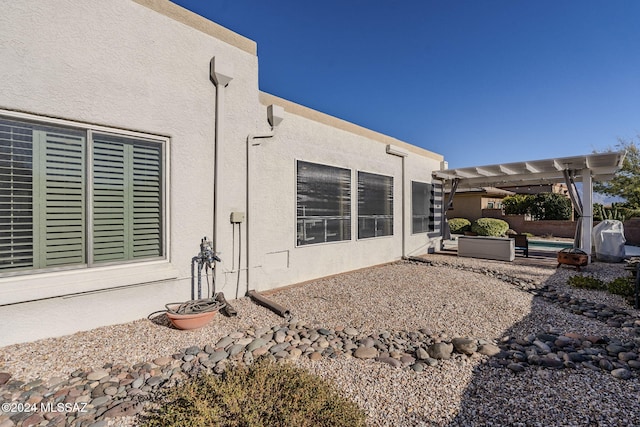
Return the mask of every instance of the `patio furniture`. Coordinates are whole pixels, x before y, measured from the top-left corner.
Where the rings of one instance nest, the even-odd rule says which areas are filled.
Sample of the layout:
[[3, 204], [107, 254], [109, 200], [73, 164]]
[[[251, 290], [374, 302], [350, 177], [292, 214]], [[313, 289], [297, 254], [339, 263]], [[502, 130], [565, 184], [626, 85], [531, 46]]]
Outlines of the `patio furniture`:
[[515, 245], [515, 249], [516, 251], [520, 251], [525, 255], [523, 256], [528, 257], [529, 252], [528, 243], [528, 239], [527, 235], [523, 234], [513, 234], [509, 236], [513, 239], [514, 239]]
[[468, 257], [488, 259], [504, 261], [513, 261], [515, 258], [515, 241], [509, 238], [478, 236], [460, 236], [458, 239], [458, 256], [463, 257]]

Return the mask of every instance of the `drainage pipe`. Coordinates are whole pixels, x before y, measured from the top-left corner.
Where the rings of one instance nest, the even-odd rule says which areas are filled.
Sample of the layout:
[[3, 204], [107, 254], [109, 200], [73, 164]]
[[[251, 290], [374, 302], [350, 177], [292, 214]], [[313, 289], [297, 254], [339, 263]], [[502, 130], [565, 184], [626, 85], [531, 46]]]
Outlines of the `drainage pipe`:
[[292, 316], [289, 310], [274, 302], [266, 298], [262, 295], [253, 290], [249, 290], [247, 294], [254, 302], [269, 309], [280, 316], [288, 319]]
[[[227, 63], [218, 58], [214, 57], [210, 60], [210, 78], [216, 87], [215, 108], [215, 131], [214, 149], [213, 206], [213, 234], [212, 243], [214, 251], [219, 249], [219, 238], [221, 231], [222, 221], [219, 220], [220, 216], [220, 210], [223, 204], [221, 195], [222, 183], [221, 184], [222, 176], [220, 169], [222, 164], [220, 147], [224, 134], [223, 119], [225, 110], [224, 106], [225, 94], [225, 89], [233, 78], [233, 68], [232, 64]], [[217, 283], [218, 277], [218, 269], [214, 269], [213, 274], [214, 283]]]
[[267, 110], [268, 120], [271, 126], [271, 131], [263, 134], [251, 134], [247, 136], [246, 145], [246, 239], [246, 295], [250, 297], [255, 302], [271, 310], [282, 317], [290, 318], [290, 311], [276, 303], [267, 299], [252, 288], [250, 280], [252, 276], [251, 274], [250, 261], [252, 259], [251, 248], [252, 225], [253, 223], [252, 213], [250, 208], [251, 204], [250, 193], [251, 195], [252, 147], [260, 145], [263, 139], [268, 139], [274, 136], [277, 125], [282, 121], [283, 117], [284, 109], [278, 106], [270, 105]]

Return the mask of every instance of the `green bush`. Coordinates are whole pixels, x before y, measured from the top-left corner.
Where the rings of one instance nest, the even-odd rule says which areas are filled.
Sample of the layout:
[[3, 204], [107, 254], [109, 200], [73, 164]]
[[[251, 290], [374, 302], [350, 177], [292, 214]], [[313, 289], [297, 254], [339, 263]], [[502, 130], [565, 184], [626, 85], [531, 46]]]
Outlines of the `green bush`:
[[603, 290], [607, 289], [607, 285], [601, 280], [591, 276], [576, 275], [569, 278], [567, 282], [568, 285], [578, 288], [586, 289], [599, 290]]
[[533, 196], [531, 195], [515, 194], [517, 195], [509, 196], [505, 197], [502, 202], [504, 209], [505, 214], [510, 215], [524, 215], [530, 213], [531, 207], [533, 203]]
[[531, 214], [535, 220], [567, 220], [571, 218], [572, 206], [570, 199], [563, 195], [555, 193], [539, 193], [534, 196], [534, 200], [531, 209]]
[[626, 297], [630, 297], [635, 295], [635, 284], [630, 277], [619, 277], [607, 284], [607, 289], [610, 293], [620, 295]]
[[469, 231], [471, 227], [471, 223], [468, 219], [462, 218], [453, 218], [448, 221], [449, 225], [451, 234], [464, 234], [464, 232]]
[[243, 426], [337, 426], [365, 426], [365, 413], [354, 403], [343, 397], [324, 380], [301, 369], [285, 364], [277, 364], [263, 359], [248, 367], [243, 365], [230, 369], [220, 376], [208, 373], [193, 379], [171, 389], [158, 399], [154, 408], [141, 420], [143, 426], [158, 427]]
[[509, 224], [505, 221], [499, 219], [491, 218], [481, 218], [473, 222], [471, 226], [471, 231], [481, 236], [503, 236], [509, 228]]

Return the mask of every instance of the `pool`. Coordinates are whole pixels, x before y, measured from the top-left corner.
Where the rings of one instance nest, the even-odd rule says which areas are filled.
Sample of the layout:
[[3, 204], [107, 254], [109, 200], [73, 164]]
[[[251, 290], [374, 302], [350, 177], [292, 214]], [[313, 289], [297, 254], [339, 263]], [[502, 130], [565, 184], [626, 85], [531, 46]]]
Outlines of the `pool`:
[[573, 242], [568, 242], [545, 240], [529, 240], [529, 247], [541, 250], [547, 248], [545, 249], [559, 250], [567, 248], [573, 248]]

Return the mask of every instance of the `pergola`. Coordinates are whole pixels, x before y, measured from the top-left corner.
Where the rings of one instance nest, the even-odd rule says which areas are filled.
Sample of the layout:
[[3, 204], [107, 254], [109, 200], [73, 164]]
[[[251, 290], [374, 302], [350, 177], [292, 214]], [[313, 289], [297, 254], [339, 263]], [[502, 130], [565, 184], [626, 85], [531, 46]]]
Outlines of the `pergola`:
[[[590, 261], [592, 243], [591, 232], [593, 225], [593, 181], [602, 182], [610, 180], [621, 167], [626, 153], [622, 152], [606, 152], [579, 156], [520, 162], [494, 165], [441, 170], [433, 173], [433, 178], [442, 180], [446, 191], [451, 192], [444, 208], [444, 226], [445, 238], [449, 238], [449, 229], [447, 217], [447, 211], [452, 205], [454, 195], [457, 190], [494, 186], [530, 186], [559, 183], [565, 183], [568, 188], [570, 197], [574, 208], [579, 217], [577, 225], [574, 246], [587, 253]], [[576, 182], [582, 182], [582, 192], [578, 192]]]

